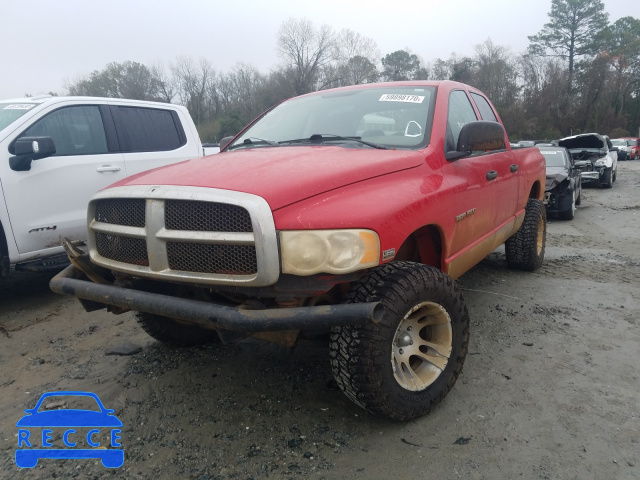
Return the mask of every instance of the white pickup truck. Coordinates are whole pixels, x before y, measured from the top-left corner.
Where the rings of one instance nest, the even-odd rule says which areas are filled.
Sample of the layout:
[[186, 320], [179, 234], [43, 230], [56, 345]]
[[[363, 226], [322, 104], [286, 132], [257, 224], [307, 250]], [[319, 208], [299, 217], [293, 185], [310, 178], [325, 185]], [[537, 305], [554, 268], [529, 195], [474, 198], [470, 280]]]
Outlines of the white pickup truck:
[[88, 201], [97, 191], [125, 177], [156, 167], [203, 156], [203, 149], [195, 126], [186, 108], [178, 105], [133, 100], [81, 97], [43, 97], [0, 100], [0, 277], [7, 275], [12, 267], [18, 270], [41, 271], [56, 270], [69, 262], [61, 244], [61, 238], [86, 239], [86, 214]]

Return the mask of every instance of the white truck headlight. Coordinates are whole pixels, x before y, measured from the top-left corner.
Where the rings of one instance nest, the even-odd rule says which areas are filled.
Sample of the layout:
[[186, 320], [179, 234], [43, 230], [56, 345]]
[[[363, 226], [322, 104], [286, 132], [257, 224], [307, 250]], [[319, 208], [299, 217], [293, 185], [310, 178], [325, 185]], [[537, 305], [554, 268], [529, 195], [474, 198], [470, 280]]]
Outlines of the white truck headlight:
[[280, 244], [282, 268], [283, 273], [305, 276], [323, 272], [341, 274], [371, 267], [379, 264], [380, 244], [378, 235], [370, 230], [347, 229], [343, 230], [314, 230], [280, 231]]
[[599, 159], [594, 162], [594, 166], [599, 167], [605, 166], [606, 164], [606, 159], [602, 158], [600, 159]]

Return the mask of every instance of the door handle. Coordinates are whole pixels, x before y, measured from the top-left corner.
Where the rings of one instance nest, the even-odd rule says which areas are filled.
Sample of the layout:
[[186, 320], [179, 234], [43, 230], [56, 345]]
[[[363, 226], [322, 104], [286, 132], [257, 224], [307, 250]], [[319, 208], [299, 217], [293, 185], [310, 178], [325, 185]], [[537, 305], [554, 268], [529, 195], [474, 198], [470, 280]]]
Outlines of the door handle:
[[121, 168], [117, 166], [109, 165], [104, 165], [99, 167], [98, 168], [97, 166], [96, 171], [101, 173], [104, 172], [116, 172], [121, 170]]
[[498, 173], [494, 170], [493, 170], [486, 172], [486, 176], [487, 180], [493, 180], [498, 177]]
[[515, 173], [519, 168], [519, 166], [515, 164], [512, 164], [510, 167], [510, 171], [513, 173]]

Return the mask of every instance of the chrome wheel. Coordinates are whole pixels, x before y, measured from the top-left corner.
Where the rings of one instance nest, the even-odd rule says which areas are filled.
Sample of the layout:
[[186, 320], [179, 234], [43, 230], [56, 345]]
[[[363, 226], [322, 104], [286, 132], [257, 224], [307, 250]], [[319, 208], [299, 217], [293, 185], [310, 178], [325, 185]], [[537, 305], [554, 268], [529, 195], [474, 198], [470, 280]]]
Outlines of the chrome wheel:
[[453, 336], [451, 319], [445, 308], [434, 302], [423, 302], [412, 308], [400, 322], [394, 336], [391, 358], [394, 376], [399, 385], [409, 391], [421, 391], [427, 388], [441, 375], [448, 363], [451, 355]]

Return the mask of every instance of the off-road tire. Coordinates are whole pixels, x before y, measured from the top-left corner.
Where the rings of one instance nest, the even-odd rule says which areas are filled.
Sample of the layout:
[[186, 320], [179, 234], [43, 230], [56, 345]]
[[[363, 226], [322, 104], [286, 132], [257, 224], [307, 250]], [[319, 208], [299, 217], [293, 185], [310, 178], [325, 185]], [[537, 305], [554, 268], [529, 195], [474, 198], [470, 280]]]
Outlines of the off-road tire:
[[332, 371], [338, 386], [354, 403], [375, 414], [402, 421], [409, 420], [428, 413], [452, 388], [462, 370], [468, 349], [469, 333], [469, 316], [462, 294], [453, 278], [432, 267], [412, 262], [395, 262], [378, 267], [354, 285], [347, 296], [347, 303], [380, 301], [384, 307], [383, 319], [378, 323], [368, 323], [363, 325], [333, 328], [330, 337], [330, 359]]
[[613, 184], [612, 175], [612, 168], [608, 168], [607, 170], [606, 168], [601, 181], [601, 187], [604, 188], [612, 188]]
[[181, 347], [201, 345], [217, 341], [219, 337], [216, 331], [202, 328], [198, 326], [177, 321], [170, 318], [144, 312], [136, 312], [137, 321], [144, 331], [153, 338], [170, 346]]
[[525, 216], [522, 224], [517, 232], [505, 242], [505, 249], [507, 261], [510, 267], [522, 270], [533, 271], [539, 268], [543, 262], [546, 239], [546, 210], [542, 201], [530, 198], [527, 203], [525, 210]]

